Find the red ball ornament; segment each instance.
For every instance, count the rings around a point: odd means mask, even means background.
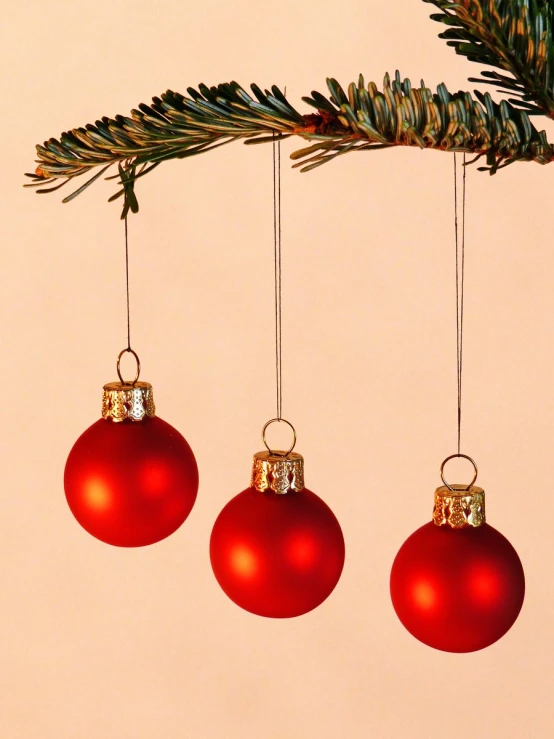
[[[472,652],[488,647],[502,637],[516,621],[524,600],[525,582],[522,564],[515,549],[503,535],[485,522],[484,490],[472,485],[447,485],[436,489],[433,520],[415,531],[401,547],[393,563],[390,581],[390,591],[394,608],[401,622],[412,635],[427,645],[448,652]]]
[[[162,540],[176,531],[186,519],[194,505],[198,488],[198,470],[194,455],[188,443],[176,429],[155,415],[151,384],[137,381],[131,384],[113,382],[103,387],[103,416],[83,433],[72,448],[65,467],[64,482],[67,501],[74,516],[88,533],[106,543],[123,547],[146,546]]]
[[[228,597],[243,609],[260,616],[282,618],[299,616],[316,608],[331,594],[339,579],[344,565],[345,549],[343,534],[335,515],[322,499],[303,486],[303,456],[290,452],[260,452],[255,455],[251,486],[236,496],[223,508],[214,525],[210,542],[211,565],[217,581]]]

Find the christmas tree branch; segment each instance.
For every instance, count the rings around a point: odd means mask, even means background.
[[[526,112],[505,101],[496,104],[489,94],[476,93],[476,100],[467,92],[450,93],[442,83],[434,94],[422,81],[420,88],[412,88],[410,81],[397,74],[392,81],[386,74],[381,92],[372,81],[366,86],[362,76],[345,91],[334,79],[328,79],[329,99],[316,91],[302,99],[317,111],[303,115],[294,109],[276,86],[264,92],[252,84],[253,97],[235,82],[210,88],[200,84],[198,91],[188,87],[189,98],[170,90],[148,105],[142,104],[128,116],[105,117],[83,128],[74,129],[37,147],[38,165],[29,187],[64,181],[51,187],[40,187],[38,193],[51,192],[99,167],[95,174],[63,201],[68,202],[94,182],[112,165],[117,165],[120,188],[109,200],[124,197],[123,218],[129,210],[137,212],[138,204],[134,190],[136,181],[165,160],[193,156],[238,139],[244,139],[247,144],[262,143],[297,135],[310,141],[310,146],[291,154],[296,166],[308,171],[350,151],[379,149],[399,145],[448,151],[464,151],[486,159],[486,168],[492,175],[500,168],[517,161],[535,161],[544,165],[554,160],[554,148],[531,123]]]
[[[439,35],[460,54],[466,56],[469,60],[508,72],[510,76],[492,71],[482,72],[480,78],[470,78],[470,81],[496,85],[501,92],[508,92],[519,97],[509,99],[514,106],[524,109],[531,115],[544,114],[554,119],[554,46],[552,38],[552,25],[554,17],[554,2],[547,0],[423,0],[437,6],[442,12],[430,16],[449,27]]]

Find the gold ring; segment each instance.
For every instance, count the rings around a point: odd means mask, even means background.
[[[134,386],[138,380],[140,373],[141,366],[139,358],[135,351],[129,347],[121,351],[118,356],[117,361],[117,373],[120,380],[123,385],[130,385]],[[129,383],[124,380],[121,374],[120,367],[120,363],[122,355],[127,352],[131,353],[134,357],[136,361],[137,366],[135,378]]]
[[[468,490],[472,487],[475,482],[477,478],[478,473],[478,469],[476,464],[474,460],[469,456],[461,453],[457,453],[449,456],[442,462],[440,469],[440,473],[442,481],[447,488],[454,493],[454,488],[447,482],[444,476],[444,468],[446,463],[450,460],[454,458],[464,458],[471,462],[474,468],[474,477],[464,490]]]
[[[281,456],[286,457],[294,449],[296,442],[296,432],[294,426],[290,422],[283,418],[274,418],[267,421],[262,430],[262,440],[266,448],[271,455],[277,456]],[[265,436],[267,427],[274,422],[283,422],[287,424],[291,429],[293,434],[293,440],[292,444],[286,452],[278,452],[271,449],[268,444]]]

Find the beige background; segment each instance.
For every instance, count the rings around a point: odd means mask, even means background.
[[[512,541],[525,565],[528,593],[519,621],[505,638],[484,652],[456,656],[428,649],[408,635],[396,619],[388,595],[389,566],[404,538],[429,519],[440,461],[455,450],[455,334],[451,156],[408,150],[354,154],[304,176],[289,169],[288,155],[300,141],[283,144],[284,356],[284,414],[296,424],[309,487],[326,499],[341,520],[347,543],[347,562],[340,585],[323,607],[297,620],[271,621],[244,613],[224,597],[211,574],[207,550],[211,524],[226,501],[246,486],[262,423],[274,414],[271,149],[235,144],[190,161],[166,163],[137,186],[142,212],[130,222],[133,343],[143,362],[143,377],[154,384],[159,415],[183,432],[197,454],[202,480],[197,504],[182,530],[155,547],[128,551],[105,546],[82,532],[66,507],[62,483],[65,458],[80,433],[98,418],[101,385],[115,378],[115,356],[125,345],[123,233],[118,204],[106,204],[114,184],[99,182],[70,205],[22,188],[23,172],[32,169],[35,143],[107,114],[123,113],[167,89],[231,80],[286,86],[290,100],[306,113],[301,97],[333,75],[346,84],[361,72],[379,82],[386,70],[458,89],[478,70],[445,46],[423,2],[253,2],[98,2],[2,0],[2,322],[2,458],[0,686],[0,735],[6,739],[452,739],[540,739],[554,735],[551,706],[554,608],[551,465],[554,436],[552,186],[554,171],[532,164],[513,166],[492,178],[472,170],[468,177],[467,282],[463,449],[477,458],[488,497],[488,520]]]

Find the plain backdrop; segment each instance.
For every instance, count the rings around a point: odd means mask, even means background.
[[[301,98],[333,76],[346,85],[361,73],[380,84],[386,70],[454,90],[475,87],[466,80],[479,70],[436,38],[441,27],[427,18],[433,7],[416,0],[397,2],[224,2],[1,0],[1,386],[2,390],[0,558],[0,734],[3,739],[330,739],[540,739],[554,735],[551,706],[554,606],[551,467],[554,436],[552,187],[554,170],[532,163],[515,165],[493,177],[469,170],[468,193],[462,450],[476,458],[487,497],[488,521],[512,541],[524,563],[528,594],[518,622],[504,638],[483,652],[457,656],[428,649],[403,630],[389,601],[389,566],[404,539],[430,518],[440,462],[456,448],[456,371],[452,155],[407,149],[349,154],[309,174],[290,169],[289,154],[304,144],[296,138],[283,143],[283,412],[298,428],[298,449],[305,457],[307,486],[325,499],[341,521],[347,545],[346,567],[337,589],[320,608],[297,620],[265,620],[240,610],[222,594],[211,572],[207,550],[211,525],[225,502],[248,485],[252,454],[260,449],[260,428],[275,412],[271,147],[233,144],[190,160],[167,162],[136,185],[142,211],[130,220],[132,339],[143,365],[142,378],[153,383],[159,416],[183,432],[198,457],[201,481],[197,504],[183,528],[161,544],[138,550],[114,549],[88,536],[72,518],[63,493],[63,466],[74,440],[100,416],[101,385],[115,379],[115,358],[126,343],[124,245],[119,203],[106,203],[116,185],[100,180],[69,205],[61,205],[62,192],[39,196],[23,188],[23,173],[34,169],[34,144],[107,115],[124,114],[162,91],[227,81],[281,86],[301,113],[310,111]],[[462,482],[468,469],[452,467]]]

